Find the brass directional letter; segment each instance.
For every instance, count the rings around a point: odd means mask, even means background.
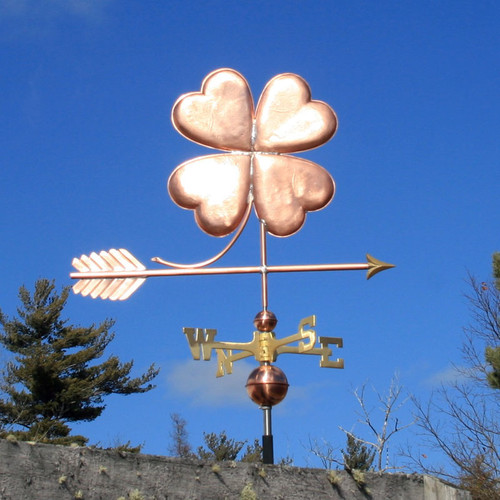
[[[194,360],[200,360],[200,353],[203,357],[203,360],[210,360],[211,356],[212,346],[217,330],[213,329],[189,328],[185,327],[183,331],[187,338],[192,355]]]
[[[227,353],[222,349],[216,349],[217,359],[217,368],[216,377],[221,377],[227,374],[232,374],[232,359],[231,361],[232,354],[232,350],[228,350]]]
[[[339,368],[344,368],[344,360],[338,357],[336,361],[329,360],[329,358],[332,354],[332,349],[327,346],[331,345],[335,345],[340,348],[344,347],[343,346],[343,339],[334,337],[319,337],[319,342],[322,347],[318,350],[321,352],[320,367]]]
[[[343,346],[343,339],[336,337],[319,337],[318,342],[319,346],[315,348],[317,336],[314,328],[316,324],[316,317],[312,315],[301,320],[299,324],[297,333],[280,339],[276,339],[274,332],[267,332],[255,331],[253,340],[247,343],[233,342],[218,342],[214,340],[217,333],[216,329],[190,328],[186,327],[182,329],[186,337],[194,360],[210,360],[214,349],[217,356],[217,369],[216,376],[221,377],[232,372],[234,362],[253,355],[258,362],[274,362],[279,355],[286,353],[315,355],[320,356],[320,367],[337,368],[344,368],[344,361],[340,357],[335,360],[329,359],[333,352],[330,346],[335,345],[340,348]],[[298,345],[289,345],[296,342]]]

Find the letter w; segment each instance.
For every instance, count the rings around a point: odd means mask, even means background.
[[[213,329],[189,328],[183,328],[183,332],[186,336],[194,360],[200,360],[200,354],[203,360],[210,360],[211,357],[212,347],[217,330]]]

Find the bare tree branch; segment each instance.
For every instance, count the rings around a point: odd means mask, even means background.
[[[365,395],[366,384],[358,388],[354,389],[353,393],[361,409],[360,417],[357,422],[366,425],[375,439],[374,440],[364,439],[354,435],[352,431],[339,427],[346,435],[349,435],[360,442],[375,448],[377,455],[377,470],[382,471],[399,469],[399,467],[389,465],[387,456],[387,462],[385,467],[382,465],[384,454],[387,454],[387,448],[388,442],[391,438],[395,434],[413,425],[415,421],[403,425],[399,425],[399,419],[393,415],[406,404],[409,398],[401,399],[402,387],[399,382],[398,376],[395,374],[391,381],[390,386],[386,394],[380,394],[374,388],[373,390],[377,395],[378,401],[380,405],[378,409],[383,413],[383,419],[380,429],[373,423],[372,418],[373,409],[367,408],[367,399]]]
[[[485,360],[485,347],[500,348],[500,292],[493,283],[479,282],[473,277],[469,276],[470,292],[466,296],[470,306],[472,322],[464,329],[465,337],[462,347],[462,352],[465,365],[456,369],[463,378],[448,386],[442,386],[425,405],[420,401],[413,399],[421,443],[421,449],[417,450],[408,447],[403,453],[421,472],[433,474],[460,484],[471,492],[475,500],[492,500],[500,498],[500,390],[489,386],[488,379],[489,367]],[[422,450],[438,451],[448,464],[434,464]]]

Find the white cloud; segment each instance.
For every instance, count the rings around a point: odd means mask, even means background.
[[[425,380],[425,384],[433,387],[437,386],[446,385],[450,385],[456,382],[459,382],[465,379],[466,377],[462,371],[456,367],[452,365],[445,369],[438,372],[433,375]]]
[[[167,375],[167,381],[170,390],[189,399],[194,406],[226,407],[231,406],[247,406],[253,404],[247,394],[245,386],[248,376],[255,366],[243,360],[239,361],[233,365],[233,373],[220,378],[215,378],[216,366],[215,361],[211,362],[189,360],[175,364]]]
[[[114,0],[0,0],[0,26],[2,38],[14,39],[22,37],[45,36],[55,30],[60,22],[70,18],[93,24],[102,22],[105,18],[107,9]]]
[[[245,385],[251,371],[256,368],[256,364],[242,359],[233,365],[233,373],[219,378],[215,376],[217,366],[215,360],[209,361],[199,361],[187,360],[172,365],[166,376],[167,383],[169,391],[189,401],[190,405],[197,407],[254,407],[255,405],[248,396]],[[297,414],[307,413],[314,402],[325,390],[325,385],[319,382],[312,384],[299,386],[295,385],[290,388],[285,401],[277,406],[279,412]]]
[[[59,15],[70,14],[82,17],[90,17],[94,18],[101,15],[111,0],[10,0],[0,0],[0,12],[2,16],[8,16],[14,18],[28,17],[49,18]]]

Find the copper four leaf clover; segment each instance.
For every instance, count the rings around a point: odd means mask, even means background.
[[[288,155],[321,146],[333,136],[337,127],[337,118],[333,109],[324,102],[312,100],[309,86],[303,78],[292,73],[280,74],[270,80],[264,89],[255,110],[249,85],[242,75],[231,69],[219,69],[209,74],[202,83],[201,91],[183,95],[175,103],[172,112],[172,121],[176,129],[188,139],[205,146],[226,152],[195,158],[178,166],[171,175],[168,182],[169,193],[174,202],[183,208],[194,210],[196,221],[201,229],[213,236],[225,236],[234,231],[243,219],[249,203],[253,203],[257,216],[271,235],[286,237],[297,232],[305,222],[306,213],[324,208],[333,198],[335,186],[332,176],[322,167],[305,159]]]

